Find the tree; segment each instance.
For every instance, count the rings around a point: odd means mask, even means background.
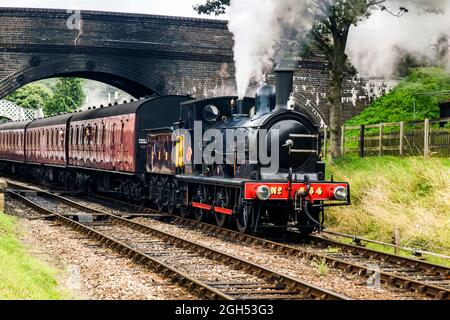
[[[348,37],[351,26],[356,25],[364,19],[369,17],[373,9],[377,9],[390,12],[387,7],[382,4],[387,0],[314,0],[313,4],[315,7],[316,16],[314,25],[309,35],[313,45],[324,55],[327,63],[327,69],[329,76],[328,100],[329,104],[330,116],[329,122],[330,126],[330,142],[328,152],[330,162],[335,158],[341,155],[340,140],[342,117],[342,87],[345,76],[352,70],[346,52]],[[208,0],[205,4],[194,7],[199,13],[210,14],[220,14],[224,12],[224,8],[231,3],[229,0]],[[407,10],[401,6],[399,15]]]
[[[44,110],[46,115],[51,115],[66,112],[72,112],[79,108],[84,102],[85,96],[83,89],[83,80],[78,78],[60,78],[57,82],[54,88],[54,93],[53,97],[49,102]]]
[[[225,13],[226,7],[230,5],[230,0],[206,0],[206,2],[207,3],[194,6],[194,10],[195,10],[200,14],[211,14],[220,15],[224,13]]]
[[[20,106],[24,108],[29,108],[36,109],[41,108],[45,109],[48,103],[53,97],[53,93],[51,89],[44,85],[39,83],[31,83],[17,90],[11,94],[4,98],[7,100],[13,102]]]

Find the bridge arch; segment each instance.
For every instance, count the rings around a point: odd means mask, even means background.
[[[3,82],[0,95],[5,96],[23,86],[36,81],[49,78],[60,77],[76,77],[94,80],[111,85],[126,92],[135,97],[142,97],[155,94],[161,95],[166,94],[170,91],[162,76],[153,70],[151,65],[146,66],[138,65],[133,61],[122,59],[115,57],[114,59],[101,57],[95,58],[91,56],[82,56],[78,55],[74,56],[69,55],[65,56],[55,57],[36,61],[34,64],[20,70],[9,76],[8,80]]]

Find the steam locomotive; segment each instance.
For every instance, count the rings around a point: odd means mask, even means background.
[[[61,183],[68,188],[93,190],[101,192],[114,192],[126,198],[144,202],[160,211],[194,218],[199,221],[213,219],[220,228],[233,223],[240,232],[254,231],[261,226],[279,227],[296,226],[301,232],[309,233],[323,228],[324,207],[350,204],[349,184],[325,180],[325,165],[321,158],[321,138],[318,125],[307,113],[296,110],[290,98],[293,90],[293,70],[279,68],[275,73],[275,87],[266,84],[259,88],[254,98],[221,97],[199,100],[184,96],[168,96],[154,97],[117,105],[113,105],[31,121],[0,124],[0,169],[5,173],[35,177],[51,182]]]

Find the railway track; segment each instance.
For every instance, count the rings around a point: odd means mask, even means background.
[[[156,272],[160,273],[202,299],[224,299],[228,300],[239,299],[288,299],[303,300],[307,299],[346,300],[347,297],[336,293],[279,273],[262,266],[243,259],[173,235],[140,223],[135,222],[120,216],[94,209],[77,203],[59,195],[33,187],[8,181],[9,186],[17,190],[10,190],[11,196],[19,200],[41,214],[43,218],[52,218],[63,224],[67,225],[84,234],[144,265]]]
[[[372,278],[385,286],[417,293],[433,299],[450,300],[450,268],[420,260],[383,252],[355,245],[343,243],[315,235],[311,235],[305,238],[295,231],[287,231],[288,235],[297,239],[301,237],[306,241],[300,244],[296,243],[287,244],[269,240],[251,235],[242,234],[235,231],[177,216],[172,216],[172,223],[203,231],[231,240],[276,251],[280,254],[295,257],[307,258],[312,261],[324,261],[330,266],[361,277]],[[90,201],[95,201],[105,206],[110,206],[113,202],[115,209],[119,212],[127,212],[154,215],[159,213],[152,209],[127,203],[114,199],[96,195],[84,197]]]

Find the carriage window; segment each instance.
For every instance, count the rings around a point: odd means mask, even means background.
[[[103,123],[102,128],[101,141],[102,145],[105,145],[105,137],[106,125],[104,124]]]
[[[121,127],[120,143],[121,144],[123,144],[124,138],[124,128],[125,124],[126,123],[122,122]]]
[[[115,143],[115,132],[116,124],[114,123],[112,127],[112,129],[111,136],[112,134],[111,140],[111,144],[114,145]]]
[[[98,126],[99,125],[95,124],[95,128],[94,139],[94,144],[97,145],[98,143]]]
[[[92,145],[93,134],[93,130],[91,125],[88,125],[86,129],[85,135],[86,137],[86,144],[88,145]]]
[[[80,137],[81,145],[84,145],[85,139],[85,128],[83,124],[81,127]]]
[[[73,127],[71,127],[70,130],[70,145],[73,145]]]

